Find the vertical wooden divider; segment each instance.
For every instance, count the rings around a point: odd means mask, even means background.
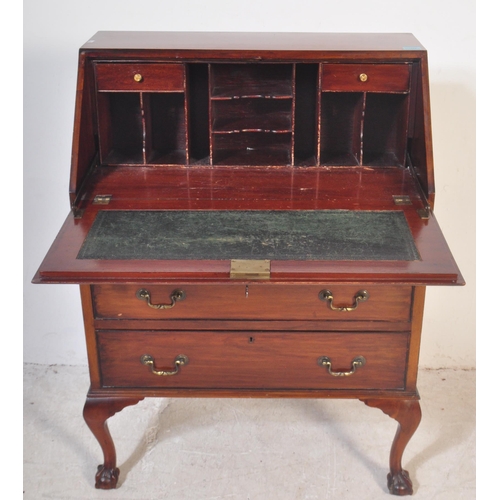
[[[184,115],[185,139],[185,166],[187,167],[190,161],[189,150],[190,150],[189,145],[190,145],[189,128],[190,124],[189,119],[188,96],[187,73],[188,69],[186,64],[184,64]]]
[[[322,71],[323,65],[321,62],[319,65],[318,74],[317,97],[317,114],[318,112],[317,121],[317,143],[316,164],[318,167],[321,163],[321,117],[322,111],[321,107],[322,101]]]
[[[208,65],[208,83],[209,103],[208,101],[209,107],[208,111],[209,131],[209,162],[210,166],[213,166],[213,137],[212,114],[212,78],[213,80],[212,71],[213,71],[211,62]]]
[[[142,133],[142,164],[147,164],[147,140],[149,140],[149,135],[151,135],[147,133],[147,126],[146,121],[149,117],[150,113],[147,112],[148,118],[146,116],[143,92],[139,92],[140,104],[141,111]]]
[[[292,68],[292,109],[291,114],[292,112],[291,123],[291,147],[290,158],[291,166],[295,166],[295,120],[296,98],[296,63],[293,63]]]
[[[360,166],[363,166],[364,162],[363,154],[364,150],[364,127],[365,121],[366,105],[366,101],[367,93],[363,91],[363,99],[361,116],[360,125],[360,153],[359,162]]]

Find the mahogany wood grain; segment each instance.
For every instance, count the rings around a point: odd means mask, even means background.
[[[213,389],[209,388],[141,387],[103,387],[88,394],[101,397],[158,397],[181,398],[228,398],[237,399],[241,398],[276,399],[282,398],[319,399],[361,399],[365,398],[400,399],[419,399],[418,392],[399,389],[347,389],[339,390],[335,388],[329,389],[285,389],[237,388],[225,389],[217,388]]]
[[[379,286],[368,286],[361,284],[342,286],[330,283],[303,286],[258,284],[192,285],[179,282],[171,285],[146,285],[153,304],[170,304],[173,290],[182,290],[185,294],[185,298],[170,309],[154,309],[148,306],[147,302],[137,298],[136,294],[142,286],[112,285],[97,285],[93,287],[93,296],[96,318],[169,320],[174,319],[275,319],[295,320],[299,319],[341,321],[355,322],[364,320],[389,322],[398,321],[410,321],[411,287]],[[350,306],[355,302],[354,298],[358,292],[366,289],[371,297],[365,302],[361,302],[355,310],[346,312],[332,311],[328,303],[319,299],[319,293],[326,289],[332,292],[334,307]]]
[[[75,107],[71,165],[69,188],[71,208],[77,207],[80,201],[81,193],[93,172],[98,153],[98,145],[95,139],[98,134],[94,111],[95,107],[94,77],[91,63],[82,53],[79,58],[78,69],[78,76]]]
[[[321,91],[366,92],[407,92],[409,89],[410,66],[406,64],[322,64],[322,70]],[[365,74],[367,78],[364,82],[360,78],[361,74]]]
[[[426,287],[419,286],[414,287],[411,325],[411,332],[408,357],[408,364],[406,378],[406,386],[408,390],[417,391],[417,386],[418,366],[420,350],[422,326],[423,320],[425,296]]]
[[[320,332],[331,331],[334,324],[336,331],[400,332],[408,330],[411,324],[407,321],[400,321],[388,322],[377,320],[365,320],[361,321],[343,320],[259,320],[252,319],[248,320],[236,319],[231,320],[209,319],[122,319],[96,318],[94,324],[96,329],[122,329],[139,330],[145,328],[149,330],[171,330],[180,331],[184,330],[211,331],[231,331],[243,329],[249,331],[253,330],[264,331],[315,331]]]
[[[89,368],[90,382],[90,390],[100,387],[100,369],[98,359],[98,352],[97,341],[95,333],[95,324],[94,315],[92,294],[90,285],[80,285],[80,291],[82,307],[85,334],[87,354]]]
[[[176,91],[183,92],[185,88],[185,68],[184,64],[161,64],[139,63],[122,64],[101,62],[95,64],[96,71],[97,91],[104,91],[153,92]],[[141,79],[137,82],[134,78],[135,75],[140,75]]]
[[[182,387],[201,388],[318,389],[404,389],[404,379],[408,341],[408,333],[340,333],[210,332],[162,332],[113,330],[97,332],[103,387]],[[175,356],[186,355],[190,363],[181,367],[175,376],[159,376],[151,373],[149,368],[141,364],[140,357],[147,354],[154,357],[157,370],[173,370]],[[329,374],[324,366],[319,366],[317,362],[321,356],[327,356],[331,359],[333,371],[350,371],[353,359],[359,356],[366,358],[366,363],[351,376],[335,377]]]

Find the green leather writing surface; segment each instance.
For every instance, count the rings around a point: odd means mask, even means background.
[[[419,260],[419,255],[403,212],[399,211],[359,211],[337,210],[273,211],[135,211],[104,210],[99,212],[78,255],[79,259],[108,259],[189,260],[266,259],[275,260]]]

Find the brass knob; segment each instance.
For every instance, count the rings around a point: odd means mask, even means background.
[[[364,73],[363,73],[359,75],[359,80],[362,82],[366,82],[368,78],[368,76]]]
[[[135,74],[133,78],[134,78],[134,81],[139,82],[141,82],[143,79],[142,75],[138,73],[136,74]]]

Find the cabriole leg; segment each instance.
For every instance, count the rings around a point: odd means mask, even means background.
[[[390,457],[390,472],[387,477],[388,483],[388,488],[391,494],[402,496],[413,494],[413,487],[408,472],[402,468],[402,455],[409,441],[417,429],[421,419],[421,408],[418,400],[376,399],[361,400],[369,406],[378,408],[398,422],[398,428],[391,448]]]
[[[104,463],[98,466],[95,487],[99,489],[114,489],[116,486],[120,471],[116,466],[116,453],[114,444],[107,425],[107,419],[124,408],[138,403],[142,398],[117,398],[87,397],[83,412],[85,421],[99,443],[102,449],[104,457]]]

